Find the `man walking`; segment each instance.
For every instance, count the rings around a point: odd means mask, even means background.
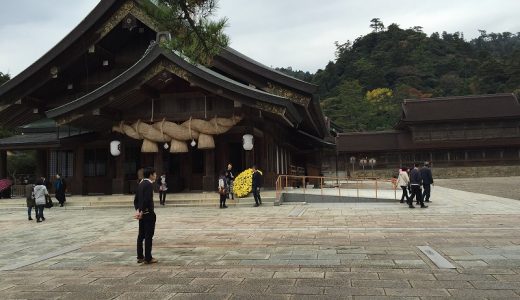
[[[158,263],[158,260],[152,257],[152,242],[155,230],[156,216],[154,212],[153,193],[153,184],[156,179],[156,171],[152,168],[148,167],[143,170],[144,179],[139,183],[136,197],[134,200],[134,205],[136,209],[136,218],[139,219],[139,231],[137,239],[137,262],[139,263],[143,262],[146,264]],[[144,241],[144,256],[143,253],[143,239]]]
[[[261,176],[262,176],[257,169],[255,165],[253,165],[252,168],[253,172],[252,177],[252,190],[255,202],[255,207],[257,207],[262,204],[260,193],[261,183]]]
[[[431,184],[433,184],[433,180],[432,173],[430,168],[430,164],[427,160],[424,164],[424,166],[420,169],[420,173],[422,180],[424,190],[423,195],[424,202],[430,202]]]
[[[429,206],[425,206],[423,200],[422,196],[421,185],[420,187],[422,181],[420,172],[418,168],[419,164],[415,163],[413,168],[410,173],[410,174],[411,195],[408,201],[409,208],[416,208],[413,206],[413,202],[414,196],[416,199],[416,204],[420,204],[421,208],[426,208]]]
[[[60,207],[63,207],[66,200],[65,191],[66,193],[66,183],[64,179],[62,177],[60,173],[56,173],[56,179],[54,183],[55,191],[55,196],[59,203],[60,203]]]

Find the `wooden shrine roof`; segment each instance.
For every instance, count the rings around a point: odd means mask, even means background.
[[[153,74],[144,75],[153,71],[155,75],[164,72],[168,72],[219,96],[241,102],[246,105],[265,110],[264,104],[259,106],[259,102],[267,104],[267,107],[276,107],[276,112],[281,113],[295,126],[302,121],[302,117],[295,108],[294,104],[286,98],[268,93],[238,82],[222,75],[203,66],[191,64],[174,53],[155,45],[133,66],[103,86],[80,98],[46,112],[48,118],[63,118],[66,114],[76,113],[80,114],[87,110],[101,108],[110,104],[111,93],[118,89],[128,89],[137,88],[151,78]],[[137,84],[132,88],[131,84]]]
[[[115,26],[114,20],[120,20],[124,14],[131,14],[153,31],[158,31],[157,24],[148,16],[143,15],[142,6],[149,0],[103,0],[61,41],[28,68],[0,87],[0,115],[2,119],[1,123],[5,125],[19,126],[33,122],[44,117],[43,111],[50,109],[50,115],[57,111],[56,107],[60,105],[70,108],[83,102],[86,98],[73,104],[58,103],[50,105],[40,99],[34,98],[32,93],[37,87],[46,86],[52,86],[53,82],[49,74],[51,67],[65,68],[68,64],[60,65],[66,61],[77,58],[88,51],[88,47],[97,44],[109,30]],[[293,123],[300,123],[299,128],[319,137],[327,137],[328,133],[317,95],[317,86],[289,76],[266,66],[228,47],[215,57],[212,70],[198,67],[197,72],[204,71],[205,75],[212,77],[213,83],[217,82],[237,92],[237,89],[257,100],[261,100],[267,103],[281,102],[293,119]],[[260,83],[257,87],[247,88],[248,78],[256,78],[253,84]],[[114,80],[118,74],[114,74],[105,85],[113,86],[119,80]],[[105,86],[101,87],[88,95],[104,90]],[[218,62],[226,68],[221,69]],[[125,71],[119,76],[129,73]],[[287,100],[295,104],[287,104]],[[234,76],[225,76],[230,73]],[[243,85],[238,82],[247,83]]]
[[[403,127],[404,124],[429,123],[434,123],[452,121],[482,120],[487,119],[520,118],[520,104],[517,98],[512,94],[495,94],[491,95],[479,95],[452,97],[433,98],[412,100],[404,100],[402,107],[402,116],[397,127]]]

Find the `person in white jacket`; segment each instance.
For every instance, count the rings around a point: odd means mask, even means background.
[[[43,185],[43,180],[39,179],[36,183],[35,188],[34,186],[33,193],[34,197],[36,206],[36,216],[37,222],[40,222],[45,221],[45,216],[44,218],[43,212],[46,202],[46,195],[49,195],[48,191],[44,184]]]
[[[402,196],[400,202],[400,203],[404,203],[404,201],[405,197],[409,202],[408,187],[410,180],[407,171],[409,170],[405,167],[404,167],[400,169],[398,178],[397,183],[397,185],[401,187],[403,192],[402,191]]]

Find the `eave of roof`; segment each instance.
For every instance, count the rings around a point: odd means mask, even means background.
[[[401,128],[409,124],[423,123],[456,122],[489,119],[517,118],[520,117],[520,104],[514,94],[507,93],[501,94],[479,95],[463,96],[445,97],[421,99],[405,99],[402,104],[402,115],[395,128]]]
[[[74,29],[57,44],[35,62],[15,77],[0,86],[0,97],[1,97],[22,82],[26,80],[45,66],[51,62],[60,54],[68,48],[75,42],[90,28],[102,17],[109,8],[119,0],[102,0]]]
[[[290,115],[295,119],[297,123],[301,122],[302,118],[298,113],[295,107],[288,99],[258,90],[230,79],[205,67],[191,64],[172,52],[164,50],[158,46],[153,46],[138,62],[121,74],[109,82],[90,93],[76,100],[46,112],[47,117],[51,118],[55,118],[81,108],[93,102],[97,99],[108,94],[111,91],[121,86],[131,78],[139,74],[161,57],[163,57],[189,73],[197,77],[208,81],[221,87],[257,100],[285,107]]]
[[[273,69],[261,63],[256,61],[249,57],[241,53],[230,47],[225,47],[218,56],[235,63],[239,65],[247,70],[259,74],[264,77],[271,80],[296,89],[312,94],[317,92],[318,86],[301,80],[288,75]]]

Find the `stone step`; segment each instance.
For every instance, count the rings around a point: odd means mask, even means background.
[[[112,196],[100,197],[97,196],[93,197],[69,197],[64,207],[75,208],[90,208],[117,207],[133,207],[133,197],[129,196],[116,197]],[[218,207],[220,202],[218,197],[213,198],[202,198],[198,199],[176,198],[166,198],[166,206],[193,207],[204,206],[211,207],[213,206]],[[0,199],[0,209],[7,208],[18,208],[22,209],[26,207],[26,203],[25,199],[20,198],[16,199]],[[244,198],[237,198],[233,200],[228,199],[225,203],[229,206],[248,206],[254,204],[254,200],[251,196]],[[275,197],[262,197],[263,203],[271,206],[275,201]],[[59,206],[59,203],[53,198],[53,202],[55,206]],[[159,206],[158,200],[154,198],[156,206]]]

